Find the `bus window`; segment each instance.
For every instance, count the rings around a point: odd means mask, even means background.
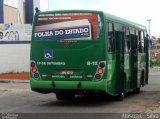
[[[143,54],[145,50],[143,49],[145,48],[144,45],[144,33],[145,32],[141,31],[141,38],[142,50]]]
[[[138,43],[137,41],[137,46],[140,46],[139,45],[139,37],[138,33],[139,35],[138,30],[135,29],[135,33]],[[138,51],[138,47],[137,48]]]
[[[128,27],[127,26],[125,35],[126,47],[126,52],[129,52],[131,49],[130,37],[129,34],[130,36],[130,31]]]
[[[130,28],[130,34],[135,35],[136,33],[135,34],[135,29],[131,27]]]
[[[144,31],[144,52],[146,52],[146,51],[147,43],[146,45],[147,41],[146,43],[147,36],[147,33],[148,32]]]
[[[101,29],[102,28],[101,17],[99,14],[89,13],[61,13],[57,14],[42,14],[38,15],[38,17],[35,22],[34,35],[34,40],[98,40],[100,35]]]
[[[138,39],[139,37],[138,30],[135,30],[135,34],[137,37]]]
[[[139,31],[139,52],[142,53],[144,52],[144,35],[143,31]]]
[[[107,26],[108,32],[108,52],[114,52],[115,48],[114,34],[114,24],[110,22],[107,23],[108,28]]]
[[[142,47],[141,44],[141,33],[142,32],[138,31],[138,44],[139,48],[138,46],[139,50],[137,50],[141,53],[142,48],[140,47]]]
[[[122,26],[122,30],[124,33],[124,48],[126,53],[130,51],[131,48],[130,39],[129,37],[130,33],[129,27]]]

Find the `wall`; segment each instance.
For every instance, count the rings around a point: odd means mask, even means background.
[[[0,44],[0,73],[16,73],[29,72],[30,68],[29,70],[30,54],[30,44]]]
[[[31,28],[32,28],[30,24],[19,25],[1,24],[0,25],[0,62],[0,74],[7,73],[16,73],[29,72],[30,58],[30,50],[31,32]]]
[[[10,6],[4,5],[4,23],[7,23],[18,24],[18,12],[17,8],[12,7]]]

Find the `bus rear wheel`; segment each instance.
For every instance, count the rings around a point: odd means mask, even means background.
[[[75,98],[75,94],[74,93],[64,92],[57,92],[56,95],[57,100],[73,100]]]
[[[140,92],[140,87],[133,90],[134,95],[135,94],[139,94]]]

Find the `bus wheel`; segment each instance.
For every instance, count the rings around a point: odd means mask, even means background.
[[[75,94],[73,93],[61,92],[57,92],[56,94],[56,98],[59,100],[73,100],[75,98]]]
[[[134,95],[135,94],[139,94],[140,92],[140,87],[133,90]]]
[[[141,78],[141,86],[144,87],[144,83],[145,85],[144,81],[145,83],[144,79],[145,81],[144,76],[144,71],[142,71]]]
[[[116,99],[119,101],[123,101],[125,97],[125,94],[124,93],[120,93],[117,97]]]

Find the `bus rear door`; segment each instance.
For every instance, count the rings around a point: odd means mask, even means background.
[[[120,94],[125,92],[126,86],[125,79],[126,81],[124,73],[124,32],[121,31],[121,25],[116,24],[118,25],[118,29],[117,30],[119,31],[115,31],[116,47],[116,54],[117,52],[116,59],[116,73],[117,71],[116,75],[117,73],[116,77],[116,81],[117,93]]]
[[[138,63],[137,65],[138,51],[138,47],[137,43],[138,45],[138,40],[137,36],[132,34],[131,37],[131,61],[132,59],[131,64],[131,88],[133,89],[137,87],[137,69]]]

